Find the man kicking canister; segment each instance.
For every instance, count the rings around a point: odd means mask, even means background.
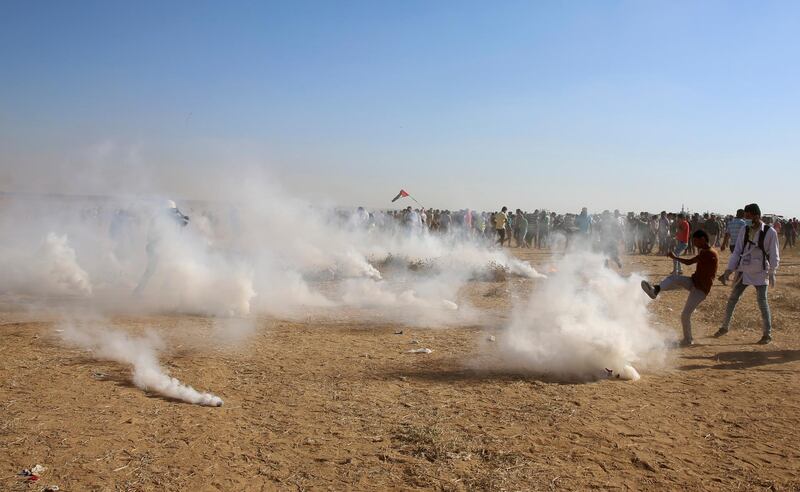
[[[690,318],[693,312],[697,307],[708,295],[716,275],[718,264],[718,254],[710,247],[708,234],[701,229],[692,234],[692,245],[700,251],[697,256],[687,259],[677,257],[673,252],[669,252],[669,257],[685,265],[697,264],[695,273],[690,277],[674,274],[667,277],[659,284],[654,286],[643,280],[640,285],[650,298],[655,299],[661,291],[674,290],[682,288],[690,292],[681,315],[681,321],[683,329],[683,339],[680,343],[681,346],[693,346],[693,341]]]

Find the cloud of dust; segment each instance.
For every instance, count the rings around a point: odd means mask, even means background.
[[[660,364],[663,360],[665,344],[664,335],[652,327],[646,307],[647,301],[640,288],[641,277],[635,274],[625,277],[604,266],[604,257],[590,252],[575,249],[571,251],[555,263],[553,274],[532,293],[528,302],[515,309],[506,333],[500,341],[506,364],[511,368],[568,379],[589,380],[608,376],[608,370],[624,379],[639,379],[639,373],[633,366],[646,367]]]

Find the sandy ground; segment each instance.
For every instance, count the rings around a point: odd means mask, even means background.
[[[61,346],[53,330],[58,319],[48,312],[5,299],[0,305],[0,490],[40,490],[55,483],[62,490],[376,490],[399,489],[479,490],[575,490],[598,489],[669,490],[800,490],[800,258],[786,256],[771,301],[775,319],[774,344],[766,346],[753,345],[760,335],[760,321],[753,291],[744,296],[730,335],[722,339],[708,338],[720,322],[728,289],[718,284],[694,317],[698,347],[671,350],[666,367],[646,370],[639,382],[608,380],[578,384],[557,383],[541,377],[479,369],[498,355],[486,336],[502,337],[510,303],[534,282],[520,279],[471,283],[468,294],[489,316],[482,326],[434,329],[410,328],[378,320],[364,321],[344,313],[334,320],[293,321],[257,319],[258,329],[237,348],[218,344],[210,319],[186,316],[116,317],[113,322],[134,332],[153,327],[172,342],[161,362],[172,374],[197,388],[217,393],[226,401],[223,408],[205,408],[149,395],[131,385],[129,367],[88,358],[85,352]],[[651,305],[656,320],[678,337],[684,293],[669,293]],[[656,256],[630,256],[625,268],[660,276],[669,272],[670,261]],[[38,463],[48,468],[37,483],[27,483],[16,474]],[[545,252],[525,251],[517,254],[539,266],[547,261]],[[420,346],[435,350],[429,355],[405,354],[406,349]]]

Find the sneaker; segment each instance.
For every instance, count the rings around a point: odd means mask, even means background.
[[[728,333],[728,329],[724,329],[722,328],[712,335],[715,338],[719,338],[727,334]]]
[[[657,295],[657,293],[655,289],[650,283],[645,280],[641,281],[641,286],[645,293],[652,299],[656,299]]]
[[[727,285],[727,282],[728,278],[724,275],[726,274],[721,274],[718,278],[718,279],[723,285]]]
[[[679,347],[690,347],[694,345],[694,343],[692,339],[682,339],[678,344]]]
[[[771,344],[772,340],[771,336],[767,335],[764,335],[757,343],[761,345]]]

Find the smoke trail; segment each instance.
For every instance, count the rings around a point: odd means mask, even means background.
[[[527,304],[516,309],[506,335],[502,341],[502,347],[513,368],[564,378],[592,379],[606,374],[606,368],[625,379],[638,379],[639,375],[633,365],[659,363],[663,356],[664,339],[662,334],[651,327],[645,299],[641,294],[639,284],[642,278],[636,275],[625,278],[605,267],[601,256],[586,252],[572,252],[555,264],[556,273],[533,292]]]
[[[88,273],[79,265],[75,250],[71,245],[66,234],[57,234],[49,231],[36,250],[22,247],[10,249],[10,240],[0,253],[0,289],[30,294],[91,296],[93,289]]]
[[[78,327],[71,324],[62,325],[61,337],[66,342],[91,351],[96,358],[114,361],[132,366],[132,381],[138,387],[146,391],[151,391],[167,397],[199,405],[220,407],[224,402],[213,394],[200,392],[165,373],[158,362],[157,350],[161,345],[160,339],[151,333],[146,337],[134,338],[123,332],[97,327]]]
[[[43,271],[47,278],[57,285],[71,291],[86,295],[91,295],[92,288],[88,275],[78,264],[75,250],[70,247],[66,235],[58,235],[51,232],[47,236],[40,250],[40,256],[43,262]]]

